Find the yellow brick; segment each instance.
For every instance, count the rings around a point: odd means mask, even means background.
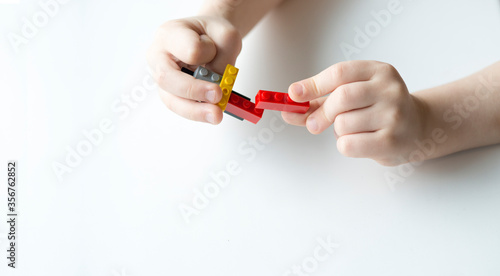
[[[222,97],[221,101],[217,104],[223,111],[225,110],[231,94],[239,69],[229,64],[228,64],[223,75],[220,85],[223,94]]]

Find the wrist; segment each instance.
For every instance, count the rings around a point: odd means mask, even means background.
[[[438,127],[436,123],[436,119],[433,112],[432,108],[425,96],[417,93],[410,94],[411,98],[412,97],[417,115],[415,124],[416,123],[418,130],[416,139],[421,139],[419,140],[425,139],[431,135],[432,130]]]
[[[420,137],[418,139],[421,144],[427,144],[431,150],[425,151],[426,159],[432,159],[444,156],[456,152],[460,150],[460,138],[453,134],[449,124],[443,119],[443,117],[448,107],[441,102],[439,98],[434,96],[440,91],[431,89],[422,91],[412,94],[418,107],[422,124]]]
[[[200,15],[207,16],[213,16],[225,19],[227,21],[239,31],[241,37],[245,37],[262,18],[266,14],[271,10],[285,0],[206,0],[203,5],[199,13]]]
[[[229,22],[231,25],[235,26],[234,21],[234,16],[237,6],[243,1],[229,0],[221,0],[217,1],[205,1],[198,13],[199,16],[209,16],[222,18]]]

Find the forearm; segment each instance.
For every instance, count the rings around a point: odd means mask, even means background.
[[[417,92],[412,94],[421,102],[425,118],[424,137],[432,138],[432,131],[443,131],[441,142],[437,146],[435,151],[428,157],[433,158],[476,147],[500,143],[500,61],[479,72],[460,80],[441,86]]]
[[[235,26],[239,31],[243,38],[258,22],[264,15],[285,0],[206,0],[203,5],[199,13],[201,15],[219,16],[225,18]]]

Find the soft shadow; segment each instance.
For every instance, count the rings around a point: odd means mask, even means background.
[[[335,15],[348,9],[349,1],[343,0],[317,0],[313,1],[295,0],[287,0],[268,15],[262,23],[263,27],[258,31],[257,48],[254,54],[255,61],[262,65],[249,67],[249,75],[259,76],[259,80],[245,87],[250,91],[259,89],[286,92],[291,83],[314,75],[343,58],[334,56],[333,51],[331,55],[325,55],[324,46],[326,36],[331,35],[333,26],[342,27],[341,18],[336,19]],[[305,128],[288,125],[285,130],[277,135],[277,139],[280,139],[280,148],[289,159],[307,159],[313,156],[323,156],[327,144],[329,150],[335,149],[335,140],[332,127],[324,132],[328,134],[318,136],[308,133]],[[273,116],[282,117],[279,113],[272,111],[266,111],[262,120],[258,125],[266,127]],[[323,145],[318,147],[313,145]]]
[[[334,35],[336,29],[343,28],[346,16],[355,10],[359,2],[344,0],[317,0],[313,1],[295,0],[287,0],[270,14],[262,23],[266,27],[261,29],[258,35],[258,49],[253,56],[260,65],[247,68],[249,76],[259,76],[254,85],[250,84],[246,87],[247,91],[255,91],[259,89],[286,92],[290,84],[296,81],[315,75],[328,66],[344,59],[338,52],[332,50],[330,54],[325,55],[325,36]],[[500,154],[500,146],[491,146],[466,151],[434,160],[428,161],[417,167],[415,173],[412,177],[425,178],[429,177],[455,179],[460,176],[464,176],[472,174],[475,176],[485,172],[491,173],[496,171],[491,166]],[[317,136],[311,135],[301,128],[290,126],[277,135],[279,142],[279,150],[286,153],[287,159],[294,160],[299,159],[306,160],[313,156],[320,156],[325,157],[325,144],[334,157],[335,161],[342,162],[343,158],[336,150],[334,135],[323,135]],[[271,116],[266,112],[259,126],[268,125]],[[325,132],[332,132],[331,128]]]
[[[348,9],[344,5],[349,5],[349,1],[337,0],[319,0],[315,1],[289,0],[281,5],[264,20],[265,27],[262,31],[259,53],[263,53],[257,58],[266,62],[258,70],[258,75],[262,75],[264,79],[258,80],[265,86],[261,89],[274,89],[284,92],[291,83],[317,74],[327,66],[335,63],[344,57],[326,56],[322,47],[325,40],[325,36],[332,35],[332,25],[341,26],[341,19],[332,19],[339,11]]]
[[[500,145],[493,145],[491,146],[481,147],[460,152],[436,159],[425,162],[419,169],[420,172],[428,174],[443,174],[454,175],[469,174],[472,167],[478,173],[492,169],[498,168],[498,157],[500,153]]]
[[[439,190],[444,189],[448,191],[461,187],[466,190],[470,189],[470,185],[474,185],[478,190],[481,186],[487,186],[492,184],[498,182],[498,170],[500,163],[498,156],[500,156],[500,145],[493,145],[460,152],[436,159],[427,161],[421,165],[415,167],[415,172],[407,179],[416,186],[413,187],[428,187],[422,191],[429,189],[434,190]]]

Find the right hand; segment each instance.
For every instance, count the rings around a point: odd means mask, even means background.
[[[148,51],[148,62],[152,70],[154,79],[160,87],[160,95],[165,105],[171,110],[181,116],[191,120],[215,124],[219,124],[222,119],[222,110],[215,104],[219,102],[222,96],[222,92],[218,84],[196,79],[180,71],[182,66],[194,71],[200,64],[221,75],[224,71],[227,64],[234,64],[242,46],[242,39],[240,33],[233,25],[223,18],[208,16],[193,17],[169,21],[165,23],[158,29],[153,43]]]

